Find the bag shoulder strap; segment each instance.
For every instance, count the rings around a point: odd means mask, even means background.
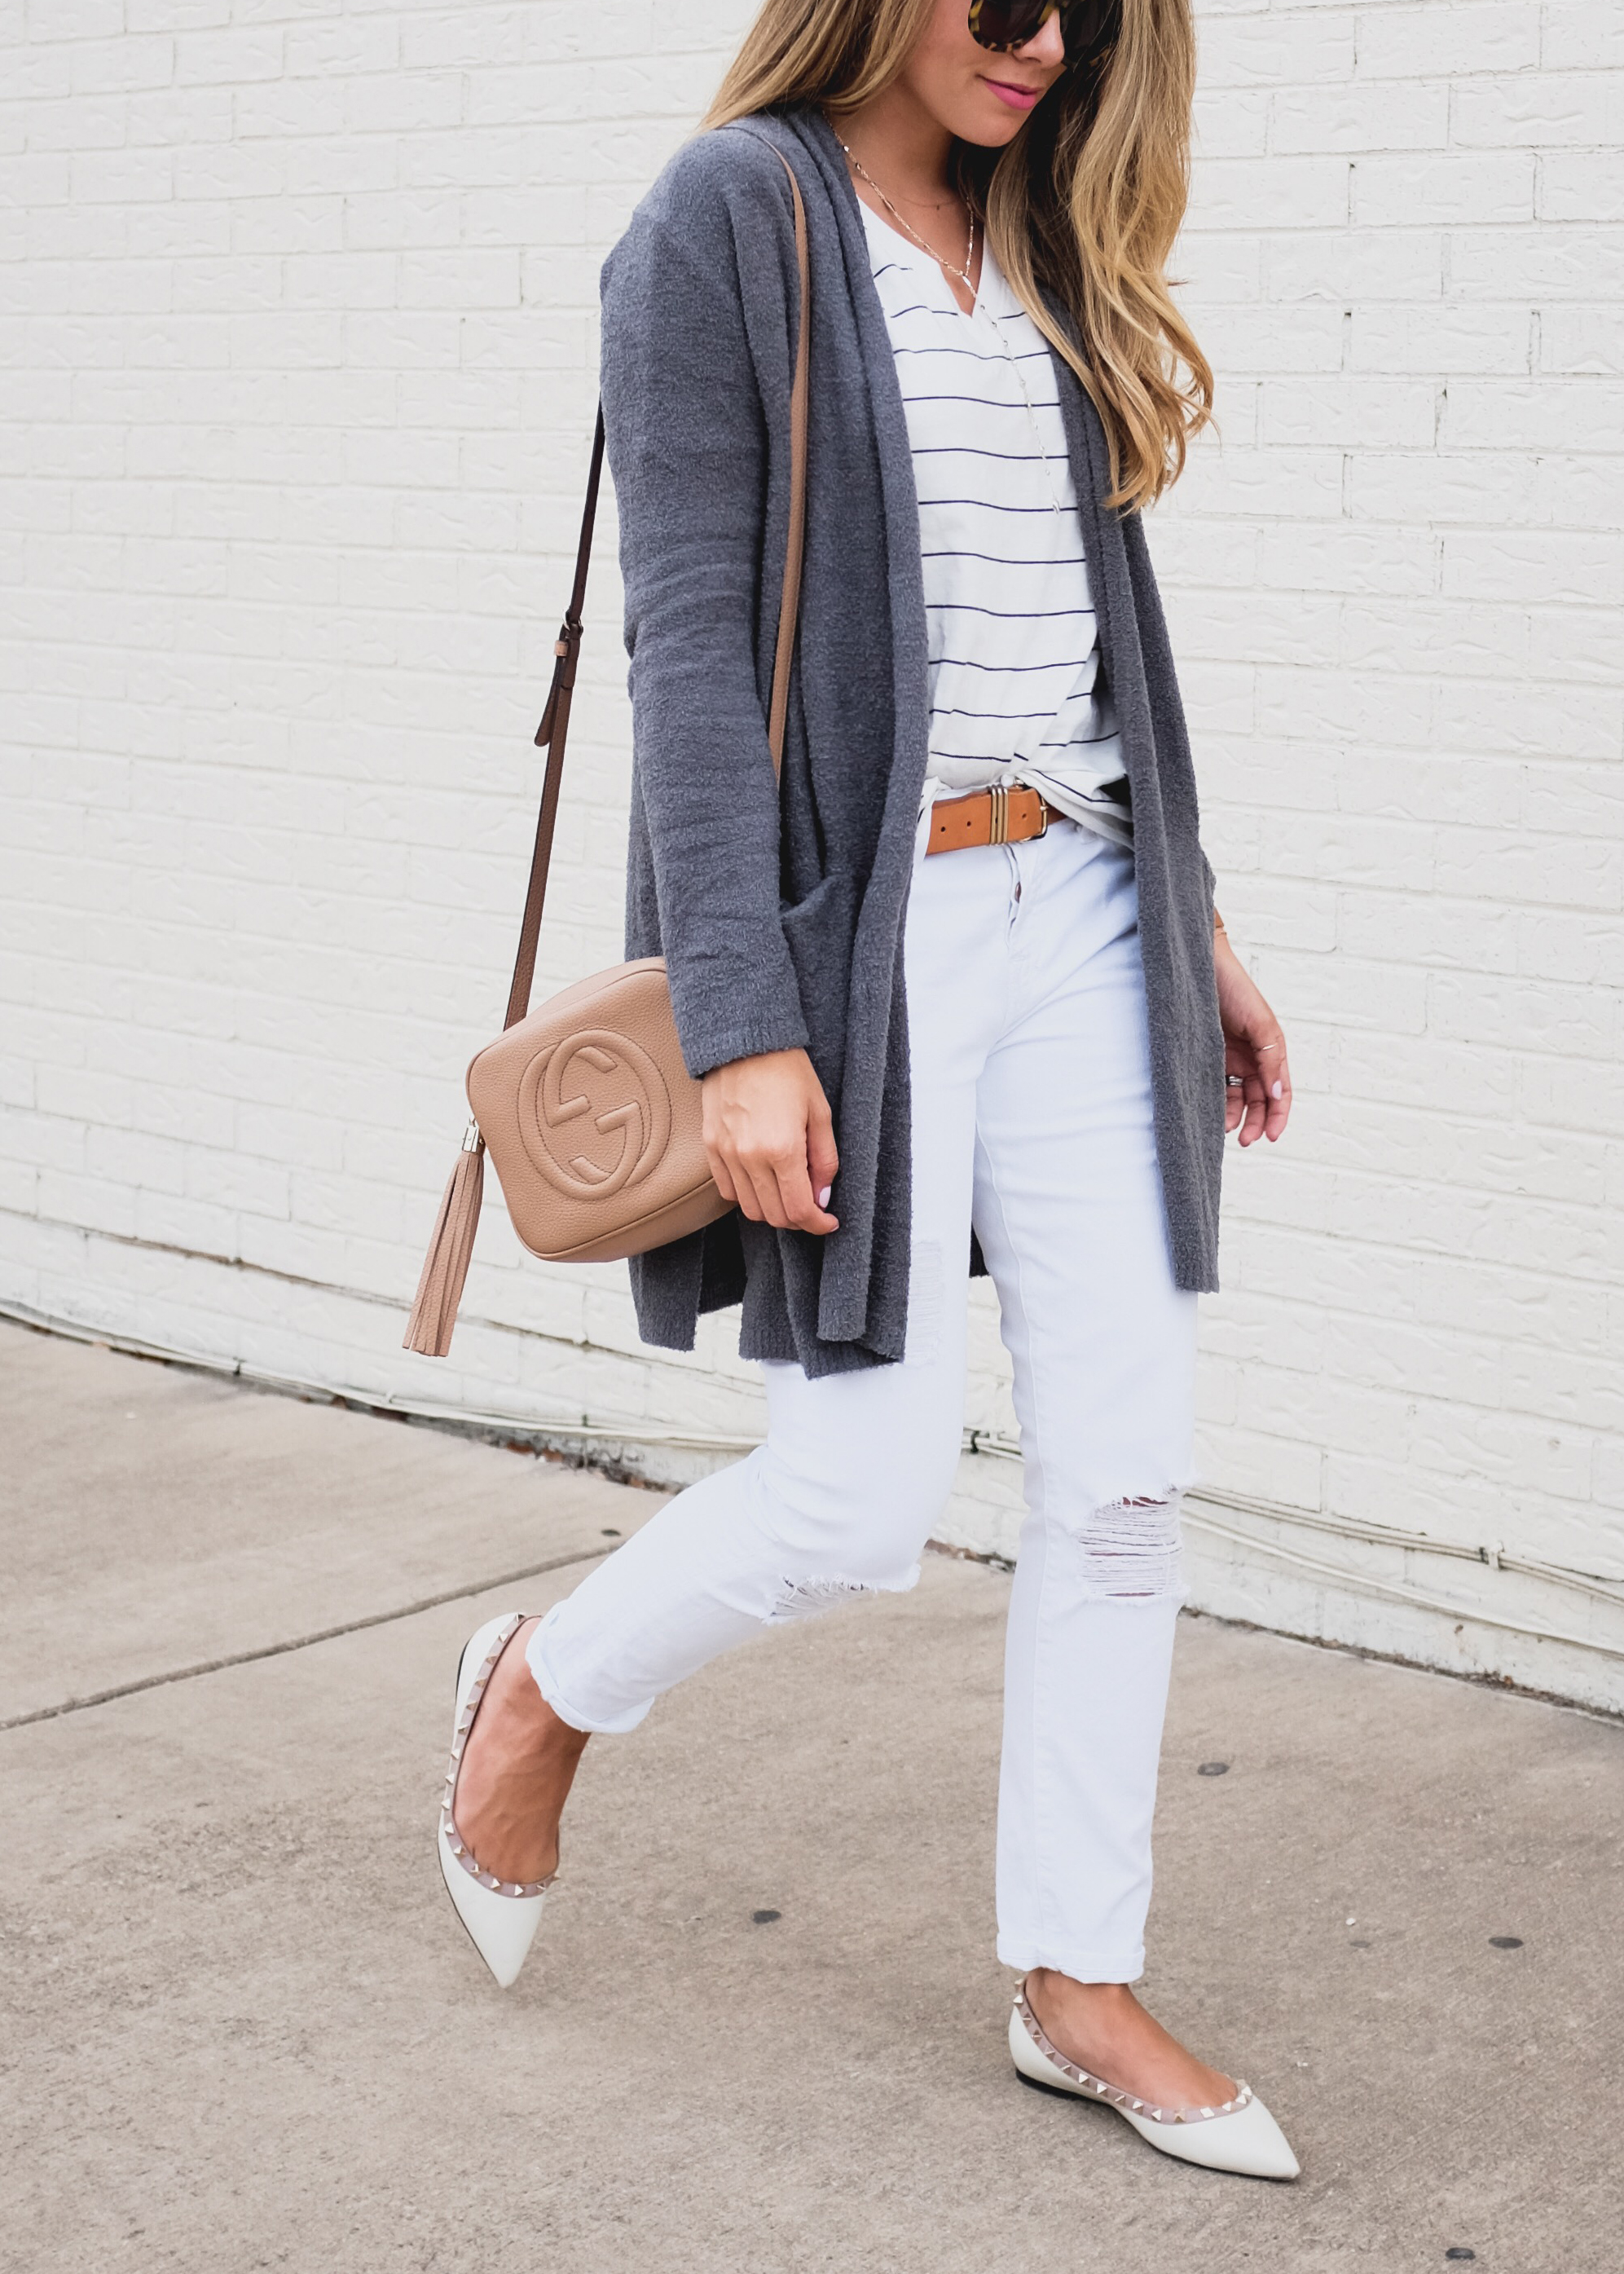
[[[597,418],[571,594],[555,646],[553,676],[535,742],[548,751],[518,948],[503,1027],[509,1028],[528,1014],[561,781],[568,729],[583,626],[582,621],[605,449],[605,423],[601,403]],[[803,198],[793,169],[777,145],[770,144],[784,167],[792,193],[799,286],[799,320],[791,403],[791,486],[785,565],[768,717],[768,736],[775,778],[781,775],[793,658],[796,637],[805,532],[809,388],[809,247]]]

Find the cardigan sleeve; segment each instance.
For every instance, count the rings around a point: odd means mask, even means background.
[[[766,728],[763,621],[775,627],[787,498],[787,430],[794,306],[793,230],[787,184],[771,152],[741,153],[738,135],[706,135],[679,155],[605,264],[603,279],[602,386],[610,463],[618,506],[634,719],[634,765],[673,1008],[686,1064],[695,1077],[738,1058],[806,1044],[809,1035],[780,917],[779,807]]]

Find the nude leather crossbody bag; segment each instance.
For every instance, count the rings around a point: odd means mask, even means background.
[[[572,592],[556,645],[553,677],[536,742],[548,751],[525,906],[502,1035],[475,1055],[465,1080],[472,1118],[440,1207],[402,1346],[428,1356],[447,1355],[477,1226],[486,1150],[493,1162],[512,1224],[523,1246],[547,1261],[621,1260],[692,1232],[727,1213],[702,1145],[701,1088],[683,1064],[663,959],[633,960],[576,983],[532,1012],[530,1001],[561,779],[605,435],[600,407],[594,439]],[[781,771],[804,542],[808,445],[809,261],[805,208],[793,169],[777,151],[790,179],[799,274],[799,323],[791,413],[791,493],[785,568],[768,716],[768,736],[776,779]]]

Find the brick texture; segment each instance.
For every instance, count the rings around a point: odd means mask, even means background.
[[[523,1257],[492,1204],[452,1363],[409,1359],[396,1346],[426,1227],[462,1123],[459,1069],[500,1014],[538,772],[532,747],[591,422],[597,266],[643,186],[697,115],[749,10],[609,0],[585,12],[467,0],[0,0],[0,670],[5,692],[0,858],[0,1293],[41,1310],[328,1385],[648,1430],[748,1435],[761,1407],[723,1321],[688,1360],[642,1351],[619,1270],[548,1271]],[[1619,606],[1624,595],[1624,225],[1617,146],[1624,52],[1606,0],[1408,0],[1401,6],[1203,6],[1199,156],[1179,273],[1219,373],[1221,426],[1152,529],[1182,658],[1226,915],[1291,1031],[1300,1117],[1281,1153],[1231,1165],[1222,1296],[1207,1306],[1201,1397],[1206,1478],[1231,1494],[1602,1572],[1624,1572],[1624,1404],[1620,1396],[1624,850]],[[1198,1599],[1245,1615],[1624,1705],[1620,1660],[1471,1625],[1471,1610],[1624,1645],[1624,1613],[1487,1567],[1388,1557],[1387,1601],[1197,1536]],[[612,542],[601,556],[538,986],[558,986],[618,955],[627,732]],[[971,1459],[946,1530],[983,1546],[1010,1544],[1014,1468]],[[970,1419],[1010,1427],[995,1317],[976,1295]],[[1391,1587],[1453,1592],[1461,1623],[1406,1607]],[[666,1447],[647,1465],[676,1476],[704,1456]]]
[[[1203,1393],[1207,1476],[1241,1493],[1602,1572],[1624,1570],[1617,1387],[1623,1111],[1619,944],[1624,874],[1620,588],[1624,483],[1617,178],[1622,48],[1605,5],[1423,4],[1206,11],[1199,159],[1182,263],[1188,307],[1219,362],[1221,425],[1154,531],[1186,681],[1226,917],[1289,1026],[1299,1108],[1287,1152],[1232,1163],[1225,1217],[1225,1293],[1207,1307]],[[1624,1621],[1522,1583],[1477,1601],[1620,1641]],[[1413,1621],[1395,1604],[1352,1637],[1407,1649]],[[1233,1608],[1269,1585],[1208,1573],[1212,1595]],[[1440,1568],[1413,1557],[1391,1579],[1435,1587]],[[1617,1701],[1598,1657],[1589,1679]]]

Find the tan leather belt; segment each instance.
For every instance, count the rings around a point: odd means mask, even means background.
[[[1024,786],[1011,788],[996,787],[936,803],[932,807],[927,853],[932,855],[961,848],[1031,840],[1045,835],[1051,818],[1063,817],[1038,792]]]

